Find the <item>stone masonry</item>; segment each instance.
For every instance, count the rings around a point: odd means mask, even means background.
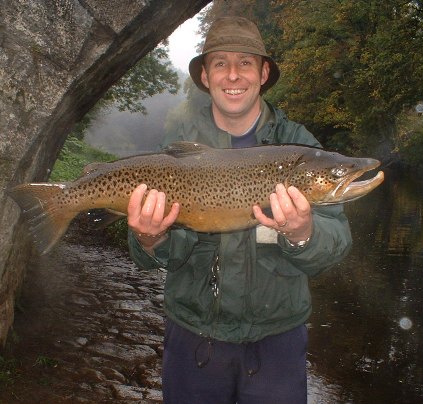
[[[14,302],[25,274],[25,264],[30,252],[30,244],[17,206],[7,195],[6,190],[13,185],[24,182],[45,181],[69,132],[75,124],[123,74],[183,22],[194,15],[211,0],[0,0],[0,347],[4,343],[13,320]]]

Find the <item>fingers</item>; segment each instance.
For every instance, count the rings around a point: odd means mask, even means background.
[[[258,205],[253,207],[253,212],[259,223],[272,228],[283,234],[293,238],[301,238],[310,236],[312,227],[312,221],[311,208],[309,203],[302,193],[296,188],[292,186],[287,189],[283,184],[278,184],[274,193],[270,194],[270,205],[272,212],[273,218],[267,217]]]
[[[173,225],[175,222],[179,214],[180,208],[180,207],[179,203],[175,202],[172,206],[170,211],[168,215],[164,218],[163,223],[166,229]]]
[[[174,203],[171,208],[169,214],[165,217],[166,207],[166,196],[165,194],[154,189],[147,192],[147,186],[143,183],[133,191],[128,204],[128,225],[134,232],[139,233],[147,234],[155,236],[166,231],[175,221],[179,213],[180,208],[178,203]]]
[[[260,207],[261,206],[255,205],[253,207],[253,213],[255,217],[259,222],[260,223],[265,226],[274,228],[275,227],[275,223],[274,219],[270,218],[265,215]]]
[[[301,216],[305,216],[309,214],[311,210],[311,208],[310,204],[303,194],[296,188],[292,186],[291,186],[287,189],[287,193],[291,199],[294,206],[295,206],[297,213]]]
[[[141,184],[133,191],[129,201],[127,210],[128,216],[128,225],[132,228],[137,225],[138,219],[141,213],[142,201],[147,188],[146,184]]]
[[[271,194],[271,202],[272,212],[277,223],[283,225],[286,221],[295,219],[298,217],[304,217],[309,215],[311,211],[310,204],[303,194],[295,187],[290,186],[287,190],[283,184],[278,184],[276,188],[276,192],[272,198]]]
[[[162,222],[164,214],[165,196],[162,192],[158,192],[158,191],[154,189],[149,192],[141,209],[141,213],[139,219],[140,225],[146,228],[148,233],[154,234],[155,231],[159,229]]]
[[[291,200],[284,185],[278,184],[276,187],[276,192],[270,195],[270,201],[273,217],[278,227],[284,227],[287,223],[289,215],[291,218],[295,209]]]

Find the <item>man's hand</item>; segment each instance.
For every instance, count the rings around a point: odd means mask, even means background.
[[[141,184],[133,191],[128,204],[128,225],[143,246],[150,249],[157,244],[164,240],[167,231],[172,224],[176,221],[180,207],[178,203],[173,204],[169,213],[165,217],[166,199],[166,195],[162,192],[153,189],[148,192],[146,184]],[[146,201],[143,202],[144,196]]]
[[[257,220],[263,225],[273,229],[282,234],[290,241],[294,243],[308,239],[312,233],[313,224],[310,204],[301,192],[297,188],[290,186],[287,190],[283,184],[278,184],[275,192],[270,195],[270,201],[273,218],[266,216],[258,205],[253,206],[253,212]]]

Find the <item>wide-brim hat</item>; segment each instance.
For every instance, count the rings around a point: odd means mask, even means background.
[[[263,93],[275,84],[279,78],[280,74],[279,68],[272,58],[268,56],[261,36],[257,26],[246,18],[232,16],[234,17],[222,17],[215,20],[212,24],[208,32],[204,46],[201,54],[193,58],[189,64],[189,71],[192,79],[198,88],[203,91],[208,93],[209,89],[203,85],[201,78],[202,66],[204,62],[204,56],[210,52],[221,51],[235,52],[252,54],[261,56],[268,61],[270,67],[268,80],[261,86],[261,93]]]

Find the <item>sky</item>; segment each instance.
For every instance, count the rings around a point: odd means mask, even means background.
[[[188,72],[188,65],[190,60],[197,55],[196,49],[196,45],[200,42],[201,38],[196,32],[198,28],[198,20],[196,15],[192,19],[187,20],[174,31],[169,38],[169,57],[173,65],[177,68],[185,72]]]

